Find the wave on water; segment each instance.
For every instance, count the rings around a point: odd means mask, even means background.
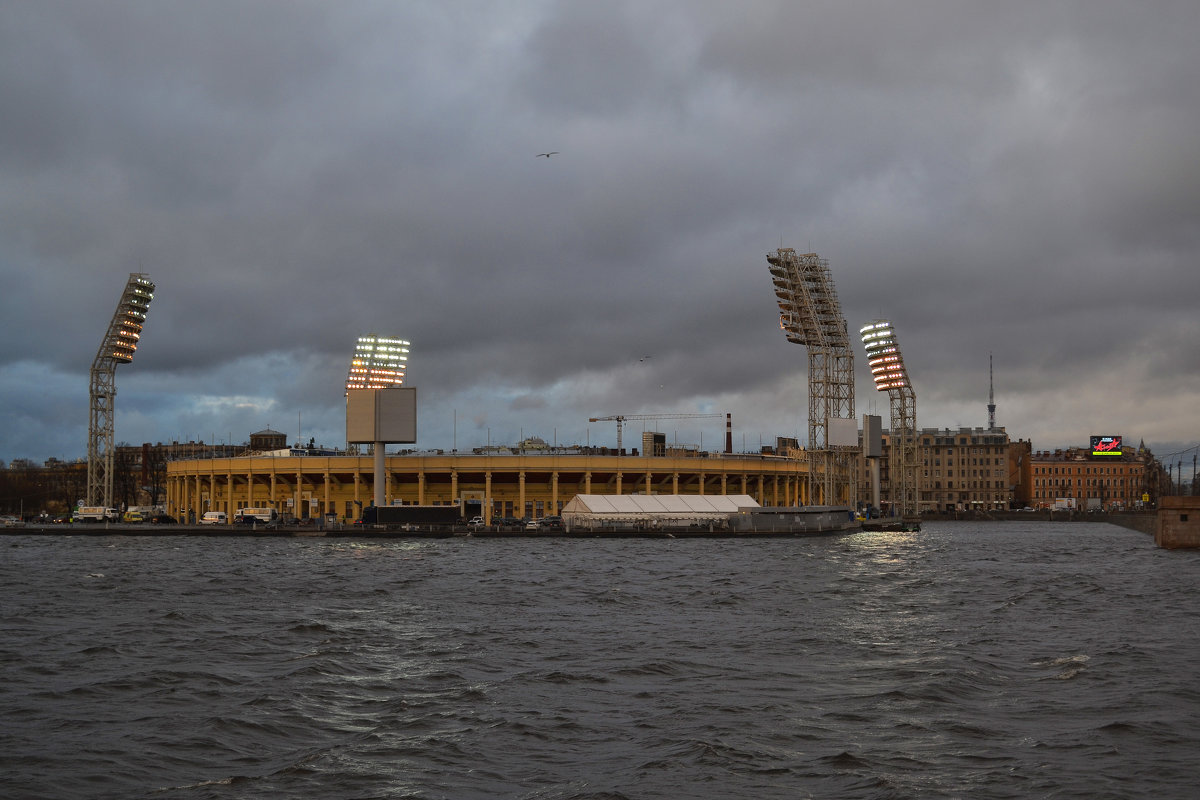
[[[900,541],[867,536],[779,540],[542,540],[330,541],[308,538],[15,537],[0,562],[0,771],[7,797],[112,800],[153,795],[220,800],[233,797],[394,798],[475,800],[674,800],[680,797],[755,798],[1124,798],[1192,799],[1200,694],[1192,679],[1200,647],[1187,597],[1200,580],[1200,559],[1166,558],[1139,535],[1107,525],[934,524]]]
[[[1090,656],[1083,654],[1065,656],[1033,661],[1032,666],[1043,668],[1062,669],[1055,674],[1047,676],[1043,679],[1062,680],[1070,680],[1082,674],[1086,669],[1086,664],[1091,660]]]

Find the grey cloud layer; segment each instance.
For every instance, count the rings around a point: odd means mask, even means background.
[[[150,399],[123,388],[118,407],[139,415],[127,438],[152,440],[228,426],[232,407],[246,407],[245,428],[265,406],[322,420],[321,437],[337,443],[339,382],[353,337],[372,329],[414,341],[413,373],[444,421],[446,405],[494,425],[582,427],[587,414],[735,403],[760,431],[792,433],[804,398],[789,391],[805,359],[778,335],[763,254],[781,244],[828,256],[850,327],[882,315],[896,322],[922,402],[922,425],[982,424],[987,353],[995,352],[1010,430],[1050,446],[1078,441],[1092,424],[1170,441],[1192,437],[1187,417],[1143,419],[1133,398],[1142,387],[1184,403],[1197,397],[1194,298],[1200,212],[1196,31],[1200,8],[1186,3],[739,3],[647,3],[191,3],[5,3],[0,23],[0,103],[17,110],[0,121],[0,273],[5,279],[6,376],[41,362],[76,380],[86,409],[86,371],[126,272],[146,270],[160,285],[138,363],[148,385],[181,387]],[[236,376],[256,367],[268,380],[247,404],[196,402],[195,396],[241,397]],[[41,456],[35,440],[5,431],[0,457]],[[10,420],[30,389],[8,381],[0,402]],[[1129,403],[1104,402],[1115,374]],[[653,352],[653,370],[630,371],[640,355]],[[301,379],[269,365],[283,361],[306,371]],[[79,430],[43,452],[70,450]],[[861,370],[860,406],[874,401]],[[45,326],[48,308],[62,313],[61,325]]]

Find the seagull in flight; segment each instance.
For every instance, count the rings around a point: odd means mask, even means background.
[[[536,154],[535,157],[545,157],[549,159],[551,155],[559,154],[559,151],[551,151],[549,152]]]

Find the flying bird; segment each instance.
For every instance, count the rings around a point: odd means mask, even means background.
[[[559,151],[549,151],[551,152],[535,154],[535,157],[545,157],[549,159],[551,155],[559,154]]]

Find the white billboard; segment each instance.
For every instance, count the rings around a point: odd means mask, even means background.
[[[828,417],[827,422],[827,446],[832,447],[857,447],[859,443],[857,423],[853,418],[842,418]]]

